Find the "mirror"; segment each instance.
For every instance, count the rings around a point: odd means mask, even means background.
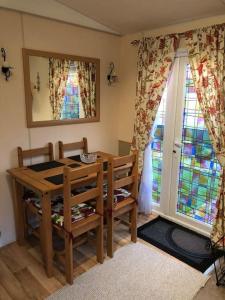
[[[100,60],[95,58],[82,57],[27,49],[23,49],[24,76],[27,120],[27,127],[36,127],[78,123],[97,122],[100,118]]]

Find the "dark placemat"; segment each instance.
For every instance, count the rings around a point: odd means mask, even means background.
[[[68,158],[78,162],[82,162],[80,158],[80,155],[74,155],[76,156],[72,156],[68,157]],[[107,171],[108,167],[108,162],[106,161],[104,162],[103,163],[103,170],[106,171]],[[97,158],[98,158],[102,157],[98,155]],[[71,166],[70,164],[69,166]]]
[[[106,161],[104,162],[103,163],[103,171],[107,171],[108,167],[108,162]]]
[[[81,162],[81,160],[80,155],[75,155],[73,156],[69,156],[68,158],[75,161],[80,162]]]
[[[46,180],[56,185],[64,184],[63,183],[63,174],[60,174],[56,175],[44,178]],[[78,178],[77,179],[77,180],[83,178],[88,176],[83,176]]]
[[[150,243],[189,265],[198,270],[204,273],[222,253],[218,253],[213,255],[211,247],[210,239],[185,227],[163,218],[159,216],[153,220],[145,224],[138,228],[138,237]]]
[[[35,164],[33,165],[27,166],[27,168],[32,169],[34,171],[38,172],[54,168],[59,167],[65,165],[65,164],[60,162],[54,161],[50,161],[52,162],[47,162]]]
[[[64,184],[63,183],[63,174],[60,174],[56,175],[44,178],[46,180],[56,185]]]

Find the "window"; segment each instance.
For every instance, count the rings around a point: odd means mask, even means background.
[[[75,65],[71,65],[70,68],[67,81],[65,92],[64,100],[61,113],[61,119],[67,119],[82,118],[84,117],[82,105],[80,97],[80,93],[78,80],[78,76]]]

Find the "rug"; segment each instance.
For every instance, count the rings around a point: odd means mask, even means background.
[[[100,300],[104,299],[111,300],[130,300],[135,299],[140,300],[144,299],[159,300],[191,300],[200,288],[204,286],[208,279],[208,277],[183,263],[165,254],[160,253],[158,250],[151,246],[147,246],[141,243],[131,243],[121,248],[114,253],[114,258],[106,260],[102,265],[99,264],[75,279],[72,286],[66,286],[49,297],[48,300],[57,300],[61,299],[68,300],[74,299],[79,300]]]
[[[173,256],[202,272],[206,271],[220,255],[218,252],[217,255],[212,255],[210,239],[189,229],[182,226],[159,216],[153,220],[149,222],[138,228],[138,237],[150,243]]]

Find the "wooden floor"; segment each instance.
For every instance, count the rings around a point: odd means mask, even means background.
[[[30,299],[43,299],[63,287],[66,283],[64,275],[57,267],[54,267],[54,275],[52,278],[48,278],[45,273],[42,263],[39,246],[34,242],[31,241],[22,247],[18,246],[17,243],[13,243],[0,249],[0,300],[15,299],[19,299],[23,300]],[[89,244],[84,244],[75,250],[75,262],[77,266],[76,276],[78,276],[89,269],[93,267],[96,263],[95,248],[88,245],[94,242],[90,239]],[[197,295],[196,299],[213,300],[215,295],[217,300],[225,298],[220,298],[220,295],[225,295],[225,289],[218,289],[215,285],[211,278],[208,284],[209,293],[207,290],[207,286]],[[122,224],[117,226],[115,237],[115,244],[117,249],[129,243],[130,243],[130,236],[126,227]],[[139,216],[138,221],[138,226],[145,223],[156,216],[152,215],[148,217],[144,216]],[[213,292],[213,298],[206,296]]]
[[[43,299],[64,286],[66,283],[64,275],[57,267],[54,267],[54,277],[50,278],[47,277],[44,270],[40,253],[40,249],[37,242],[31,241],[27,242],[25,246],[21,247],[16,244],[18,243],[13,243],[0,249],[0,300],[15,299],[19,299],[23,300],[30,299]],[[75,276],[78,276],[92,267],[96,264],[95,247],[90,247],[89,244],[85,244],[75,249],[75,263],[77,266]],[[116,248],[123,246],[130,242],[130,236],[127,229],[124,225],[118,225],[115,236],[115,242]],[[140,216],[139,219],[139,225],[140,225],[148,221],[153,217]]]

